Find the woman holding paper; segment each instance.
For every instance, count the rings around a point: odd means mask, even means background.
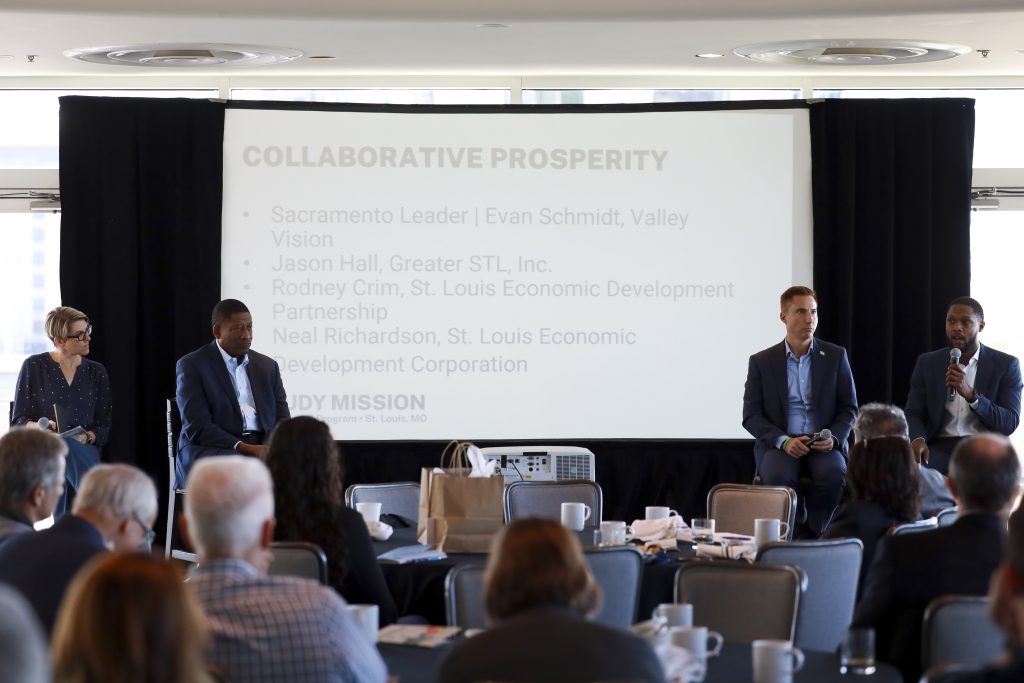
[[[66,463],[66,491],[58,502],[53,516],[58,517],[67,509],[69,492],[77,491],[79,481],[89,469],[100,461],[100,449],[108,440],[111,428],[112,396],[107,372],[102,364],[85,358],[89,353],[93,327],[88,317],[82,312],[70,307],[58,307],[48,313],[45,320],[45,330],[53,345],[52,351],[30,356],[24,361],[18,377],[11,424],[41,427],[63,432],[69,447]]]
[[[307,415],[281,421],[274,429],[267,444],[266,461],[274,482],[276,524],[273,538],[278,541],[298,541],[314,543],[324,551],[328,560],[328,580],[332,587],[350,604],[377,604],[379,609],[381,627],[397,620],[397,608],[384,580],[365,522],[360,514],[342,504],[342,471],[339,453],[328,426],[323,422]]]

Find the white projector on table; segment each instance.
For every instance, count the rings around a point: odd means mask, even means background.
[[[481,452],[487,459],[497,461],[499,473],[503,475],[507,482],[518,481],[549,481],[581,479],[594,481],[594,455],[589,449],[569,446],[513,446],[481,448]]]

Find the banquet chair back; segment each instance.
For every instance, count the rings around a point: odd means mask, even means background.
[[[175,532],[177,519],[175,514],[177,497],[185,495],[185,490],[176,486],[176,461],[178,454],[178,442],[182,427],[182,421],[176,398],[171,397],[166,402],[167,447],[168,461],[168,501],[166,511],[166,531],[164,540],[165,552],[165,557],[196,563],[196,558],[195,554],[182,549],[173,548],[177,536]]]
[[[631,547],[588,548],[584,554],[596,583],[602,588],[603,598],[601,609],[593,620],[606,625],[626,629],[630,628],[636,621],[643,565],[641,554]]]
[[[796,520],[797,500],[796,492],[788,487],[722,483],[712,487],[708,494],[707,503],[707,517],[714,519],[716,524],[716,531],[730,532],[752,536],[754,532],[754,520],[758,518],[775,518],[788,524],[787,540],[792,537]]]
[[[326,555],[320,547],[312,543],[304,542],[273,542],[271,546],[272,559],[267,570],[268,574],[274,576],[295,576],[311,579],[327,585],[328,577],[328,568]]]
[[[902,524],[896,526],[890,530],[889,534],[894,536],[912,533],[916,533],[933,530],[938,528],[938,521],[936,517],[932,517],[914,522]]]
[[[745,561],[701,559],[684,562],[676,574],[675,602],[693,604],[693,622],[720,633],[726,642],[751,642],[758,639],[772,639],[793,640],[802,595],[807,586],[807,577],[801,569],[786,565],[764,564],[750,564]]]
[[[560,520],[561,514],[561,502],[577,502],[587,504],[591,509],[591,515],[584,525],[589,528],[599,527],[602,518],[603,496],[600,485],[591,480],[562,480],[550,482],[518,481],[507,484],[504,493],[504,515],[506,524],[517,519],[532,517]]]
[[[807,587],[800,600],[794,644],[802,649],[829,652],[834,652],[839,646],[852,620],[855,605],[859,575],[863,552],[863,544],[858,538],[796,541],[764,544],[757,552],[756,562],[790,565],[800,568],[807,575]]]
[[[347,487],[345,494],[345,506],[355,509],[357,503],[364,502],[378,502],[382,504],[381,513],[395,515],[409,521],[413,526],[417,525],[419,512],[420,486],[417,482],[408,481],[403,482],[368,484],[353,484]]]
[[[942,510],[936,514],[937,525],[940,527],[946,527],[952,525],[956,520],[958,512],[958,507],[951,507]]]
[[[946,595],[931,601],[926,609],[923,622],[922,663],[925,670],[935,665],[943,663],[987,663],[998,659],[1006,647],[1005,636],[988,616],[988,597]]]
[[[481,565],[458,565],[448,572],[445,581],[445,601],[447,625],[465,628],[481,629],[486,627],[486,614],[484,604],[484,588],[483,583],[485,567]]]

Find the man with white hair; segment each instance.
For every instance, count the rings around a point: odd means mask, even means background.
[[[108,550],[127,551],[150,548],[153,537],[152,525],[157,513],[156,489],[151,479],[138,469],[124,464],[96,465],[83,477],[70,515],[65,515],[50,528],[40,532],[20,534],[0,545],[0,583],[7,583],[20,592],[33,607],[47,633],[52,632],[57,611],[67,586],[79,569],[97,554]]]
[[[34,524],[51,516],[55,506],[63,491],[65,459],[68,449],[65,441],[56,435],[42,430],[26,428],[14,428],[0,439],[0,543],[17,534],[33,530]]]
[[[331,589],[308,579],[266,575],[275,521],[272,479],[263,462],[244,456],[211,456],[197,461],[189,474],[182,532],[196,550],[200,564],[189,578],[211,626],[213,640],[209,662],[233,683],[257,683],[289,680],[310,683],[383,683],[388,675],[381,657],[348,612],[344,601]]]

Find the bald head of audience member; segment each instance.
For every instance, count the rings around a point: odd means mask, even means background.
[[[101,464],[90,469],[81,481],[78,493],[73,503],[72,514],[89,522],[97,528],[111,549],[121,551],[147,549],[152,540],[151,529],[157,513],[156,489],[151,479],[139,469],[125,464]]]
[[[63,439],[48,431],[26,428],[14,428],[0,439],[0,514],[17,513],[33,524],[52,515],[54,507],[63,491],[65,460],[68,448]]]
[[[859,409],[853,429],[856,443],[866,439],[891,436],[901,437],[909,440],[909,429],[904,411],[898,406],[874,402],[863,405]]]
[[[1006,437],[998,434],[985,433],[965,438],[958,443],[950,460],[948,480],[950,488],[959,503],[961,514],[976,512],[986,512],[1005,516],[1018,491],[1021,468],[1014,448]]]
[[[260,570],[265,570],[270,558],[268,550],[273,537],[274,521],[274,503],[272,479],[267,467],[258,459],[242,456],[216,456],[201,459],[192,468],[188,478],[183,531],[195,549],[200,560],[236,559],[245,561]]]

